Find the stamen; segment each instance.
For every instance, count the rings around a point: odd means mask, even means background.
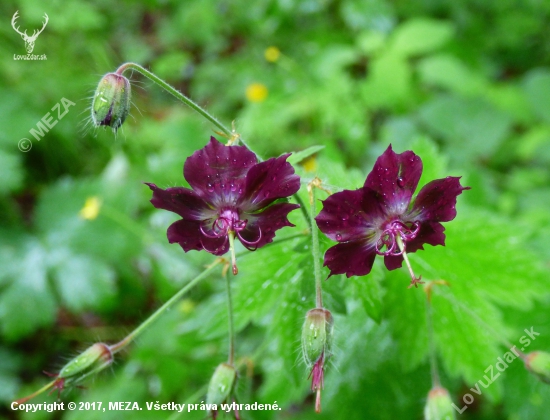
[[[234,243],[235,231],[231,230],[230,229],[227,233],[229,240],[229,244],[231,256],[232,268],[233,274],[236,275],[238,274],[238,269],[236,263],[236,259],[234,247]]]
[[[237,231],[237,235],[245,247],[250,250],[249,246],[252,247],[256,246],[261,240],[262,238],[262,232],[260,227],[258,225],[259,235],[259,236],[257,240],[253,241],[249,241],[243,238],[240,232],[241,231]],[[253,249],[254,251],[257,247]]]
[[[204,225],[207,220],[201,221],[199,228],[202,234],[207,237],[212,239],[216,239],[226,235],[228,226],[226,218],[218,218],[213,224],[211,230],[212,234],[207,233],[204,229]],[[216,233],[215,228],[218,228],[219,233]],[[221,227],[220,224],[220,219],[221,221]]]
[[[411,276],[411,282],[408,288],[410,288],[414,286],[418,289],[418,284],[425,284],[423,283],[425,282],[421,281],[421,276],[417,278],[414,273],[411,265],[408,258],[407,254],[405,250],[405,246],[402,240],[400,235],[398,235],[396,239],[397,239],[397,243],[400,249]]]

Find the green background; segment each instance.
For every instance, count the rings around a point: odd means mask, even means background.
[[[458,198],[458,217],[446,225],[446,247],[431,247],[410,256],[416,272],[428,280],[447,280],[452,287],[435,287],[433,298],[435,341],[443,383],[459,408],[463,397],[507,351],[499,336],[517,345],[526,328],[541,333],[526,350],[550,350],[550,36],[550,2],[530,0],[468,1],[303,0],[211,1],[20,1],[3,1],[0,8],[0,380],[1,417],[25,419],[72,418],[172,418],[170,412],[115,412],[13,413],[8,403],[36,390],[49,379],[41,371],[56,373],[69,359],[96,341],[116,343],[214,259],[209,253],[184,251],[167,243],[165,230],[177,217],[150,205],[151,192],[142,182],[153,182],[162,187],[185,185],[181,170],[187,156],[205,145],[213,131],[212,125],[138,74],[131,75],[133,102],[131,114],[117,135],[90,126],[90,100],[101,76],[129,60],[142,64],[194,99],[229,127],[232,122],[254,151],[265,158],[322,144],[313,164],[295,166],[302,179],[301,196],[307,204],[306,184],[317,174],[331,191],[361,187],[376,158],[391,143],[397,152],[413,149],[424,161],[422,184],[448,175],[462,176],[461,184],[473,187]],[[306,311],[314,306],[314,278],[309,235],[240,255],[238,276],[232,279],[237,330],[238,400],[244,403],[277,401],[283,411],[241,413],[244,419],[420,419],[431,383],[423,289],[409,289],[406,270],[387,271],[378,259],[371,274],[362,278],[335,276],[324,282],[325,304],[335,317],[335,354],[325,380],[322,415],[315,415],[307,370],[300,357],[300,330]],[[216,270],[95,379],[62,394],[61,401],[115,401],[201,403],[214,368],[226,359],[227,327],[224,281]],[[550,388],[526,372],[518,359],[460,415],[461,419],[547,419],[550,411]],[[43,13],[49,14],[49,24],[37,39],[33,53],[48,56],[45,61],[19,61],[12,56],[25,54],[24,43],[9,23],[17,9],[21,30],[41,27]],[[77,104],[38,141],[28,133],[63,97]],[[279,231],[276,240],[304,232],[308,226],[299,210],[289,217],[298,227]],[[78,215],[89,196],[102,200],[97,218],[88,221]],[[255,82],[268,88],[265,101],[250,101],[245,91]],[[263,52],[272,45],[282,52],[276,62],[267,61]],[[23,154],[16,145],[22,137],[32,140],[32,149]],[[203,419],[206,413],[184,413],[180,418]],[[30,402],[56,401],[44,394]],[[321,235],[323,251],[334,244]]]

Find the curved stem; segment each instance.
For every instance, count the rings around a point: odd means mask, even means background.
[[[227,137],[231,138],[235,134],[230,130],[217,119],[200,106],[169,84],[137,63],[130,62],[122,64],[115,73],[121,76],[125,71],[130,69],[135,70],[155,83],[160,87],[168,92],[208,120],[226,135]],[[250,150],[250,149],[244,140],[239,135],[238,140]]]
[[[117,353],[128,345],[137,337],[142,333],[168,309],[192,288],[206,277],[216,266],[222,262],[222,259],[218,258],[201,273],[188,283],[158,309],[148,318],[122,340],[114,345],[110,346],[110,349],[113,354]]]
[[[45,391],[51,388],[55,385],[57,380],[53,380],[38,390],[31,394],[25,397],[15,401],[17,405],[26,403],[26,402],[40,394]]]
[[[231,286],[229,276],[225,275],[226,281],[227,293],[228,313],[229,335],[229,347],[228,364],[233,366],[234,362],[235,344],[234,328],[233,317],[233,311],[231,290]]]

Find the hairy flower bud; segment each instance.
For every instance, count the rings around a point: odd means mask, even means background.
[[[308,367],[312,365],[324,354],[326,360],[330,354],[332,346],[333,324],[333,318],[329,310],[318,308],[308,311],[302,330],[302,350],[305,363]]]
[[[536,352],[529,353],[524,360],[526,368],[532,373],[540,380],[546,383],[550,384],[550,353],[539,351],[534,351]]]
[[[94,96],[92,106],[92,118],[93,122],[96,127],[103,126],[111,127],[115,132],[124,122],[129,113],[131,92],[130,83],[126,77],[115,73],[107,73],[100,81]]]
[[[61,370],[57,376],[61,379],[65,379],[74,378],[76,375],[80,377],[100,370],[112,363],[113,357],[111,350],[105,343],[95,343],[82,353],[67,363]]]
[[[226,363],[221,363],[216,369],[210,381],[207,393],[207,404],[214,404],[219,405],[226,401],[231,393],[236,379],[236,371],[234,367]]]
[[[310,376],[312,380],[311,390],[316,392],[316,403],[315,408],[317,413],[321,411],[321,391],[324,385],[324,374],[325,364],[332,354],[333,330],[333,319],[332,314],[328,310],[320,308],[316,308],[308,311],[302,330],[302,352],[304,360],[309,370],[311,369]]]
[[[439,386],[436,386],[430,390],[424,412],[424,420],[455,420],[455,415],[453,409],[452,402],[449,393],[446,389]]]

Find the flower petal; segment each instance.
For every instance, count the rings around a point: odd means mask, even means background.
[[[406,211],[420,179],[423,167],[421,159],[411,151],[406,151],[400,154],[396,154],[390,145],[387,149],[376,161],[373,169],[367,177],[364,186],[370,188],[375,191],[384,198],[388,209],[387,212],[393,214],[401,214]]]
[[[324,257],[324,265],[328,267],[331,271],[329,277],[336,274],[346,274],[347,277],[355,276],[362,276],[370,273],[376,254],[374,246],[362,241],[354,241],[352,242],[340,243],[328,249]]]
[[[209,238],[203,235],[200,230],[200,224],[201,222],[193,220],[179,220],[170,225],[167,231],[167,235],[169,243],[178,243],[186,253],[191,250],[204,250],[218,256],[224,254],[228,251],[229,247],[227,236],[223,236],[219,238]]]
[[[242,205],[245,211],[252,211],[264,208],[279,198],[287,197],[296,193],[300,187],[300,180],[299,176],[295,174],[294,168],[286,160],[290,154],[286,154],[279,157],[266,160],[251,167],[246,176],[246,182],[244,191],[241,200]]]
[[[226,146],[211,137],[210,141],[204,148],[197,151],[187,159],[184,165],[184,176],[195,192],[209,203],[217,207],[224,204],[235,204],[243,190],[246,179],[246,175],[250,168],[257,164],[257,158],[255,154],[243,146]]]
[[[249,219],[245,229],[239,232],[241,241],[245,245],[250,248],[259,248],[272,241],[277,230],[285,226],[295,226],[287,220],[287,216],[290,211],[297,209],[300,205],[287,203],[280,203],[270,206],[262,212],[249,215],[245,213],[242,217]]]
[[[188,220],[200,220],[212,217],[215,213],[208,206],[206,202],[193,191],[189,189],[181,187],[177,187],[169,188],[165,190],[152,183],[146,183],[153,192],[153,196],[150,201],[156,208],[168,210],[173,212]]]
[[[432,221],[445,222],[453,220],[456,216],[456,202],[457,196],[461,194],[463,190],[467,190],[471,187],[462,187],[460,184],[460,177],[447,177],[445,178],[432,181],[424,186],[420,191],[410,212],[410,216],[404,216],[410,220],[421,221],[431,220]]]
[[[325,235],[331,239],[339,242],[343,242],[360,239],[364,240],[372,236],[378,224],[384,217],[383,209],[380,205],[380,201],[377,196],[376,192],[368,188],[362,188],[355,190],[346,190],[333,194],[323,201],[323,208],[315,219],[319,228]]]

